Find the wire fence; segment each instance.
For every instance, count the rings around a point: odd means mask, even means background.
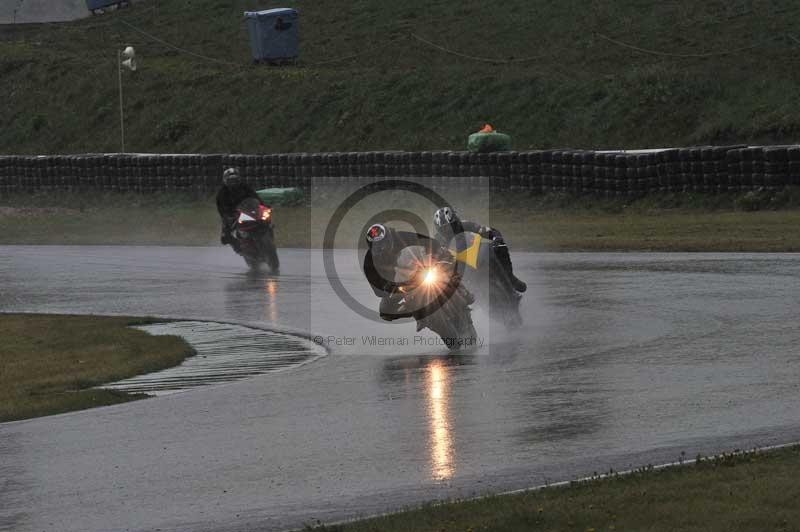
[[[417,33],[404,31],[394,34],[386,41],[375,41],[359,52],[313,61],[300,60],[293,63],[296,67],[320,67],[339,64],[381,53],[389,48],[402,46],[414,41],[432,51],[476,63],[498,65],[517,65],[555,59],[567,49],[576,50],[580,47],[576,43],[570,48],[559,47],[554,52],[552,44],[548,44],[549,53],[517,57],[490,57],[473,54],[462,50],[458,50]],[[126,28],[149,41],[193,59],[224,67],[243,68],[251,65],[251,61],[247,60],[238,61],[216,57],[213,55],[178,45],[139,26],[147,17],[157,11],[158,6],[151,6],[105,21],[82,22],[77,28],[83,31],[91,31],[116,26]],[[633,44],[623,37],[616,37],[595,30],[591,35],[614,46],[637,54],[676,59],[709,59],[753,52],[758,49],[781,40],[791,44],[787,49],[796,50],[800,40],[790,33],[779,33],[755,43],[720,50],[681,52],[655,49]],[[51,23],[45,25],[50,29],[76,29],[70,25]]]
[[[713,52],[693,53],[679,53],[669,52],[647,49],[626,43],[598,32],[596,35],[600,38],[614,44],[640,53],[664,57],[679,58],[710,58],[741,53],[747,51],[753,50],[764,45],[763,43],[759,43],[732,49]]]
[[[182,53],[201,60],[223,65],[240,67],[245,65],[244,64],[218,59],[198,53],[192,51],[172,44],[141,29],[126,21],[121,19],[119,22],[125,26],[146,37],[175,51]]]
[[[377,43],[361,52],[319,61],[297,63],[298,66],[308,66],[315,67],[345,62],[351,60],[377,54],[389,47],[413,40],[431,49],[445,54],[480,63],[500,65],[511,65],[529,63],[554,58],[554,53],[541,54],[523,57],[496,58],[475,55],[461,51],[455,50],[414,33],[409,32],[395,36],[385,43]],[[770,42],[774,42],[781,35],[773,36],[770,40],[739,47],[717,51],[684,53],[650,49],[634,45],[598,32],[594,32],[597,37],[616,46],[642,54],[679,59],[705,59],[740,54],[758,49],[765,46]],[[196,59],[229,66],[244,66],[248,63],[237,63],[201,54],[173,44],[139,28],[121,18],[119,22],[136,32],[150,39],[171,49],[188,55]],[[800,41],[791,34],[785,34],[786,38],[796,43]]]

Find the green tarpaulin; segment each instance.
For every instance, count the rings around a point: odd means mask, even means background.
[[[268,205],[279,205],[283,206],[292,205],[296,205],[302,203],[304,198],[304,194],[301,188],[294,187],[292,188],[270,188],[259,190],[256,192],[263,202]]]
[[[478,132],[470,135],[468,139],[467,147],[468,151],[481,153],[486,152],[507,151],[511,151],[511,137],[506,134],[495,132]]]

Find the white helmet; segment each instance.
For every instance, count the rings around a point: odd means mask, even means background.
[[[444,207],[437,210],[434,215],[434,222],[436,227],[439,228],[446,226],[458,221],[458,217],[454,209],[450,207]]]
[[[229,167],[224,171],[223,176],[223,183],[226,185],[232,185],[240,182],[241,180],[239,173],[237,169],[233,167]]]

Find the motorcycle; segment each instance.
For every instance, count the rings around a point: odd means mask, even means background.
[[[487,306],[491,318],[504,324],[507,330],[512,330],[521,327],[523,323],[519,308],[522,296],[514,288],[508,273],[497,258],[495,251],[495,246],[504,245],[482,237],[476,233],[464,232],[463,237],[455,237],[450,244],[452,253],[457,261],[464,263],[463,274],[463,280],[468,289],[475,295],[478,305]]]
[[[477,333],[472,319],[470,306],[474,301],[473,296],[461,282],[461,277],[455,270],[454,262],[443,261],[435,262],[428,259],[407,261],[399,266],[398,270],[411,271],[410,280],[403,282],[398,290],[400,299],[398,309],[402,313],[411,313],[417,324],[417,332],[427,328],[437,334],[451,351],[474,346],[477,340]]]
[[[237,207],[231,233],[237,244],[233,246],[235,251],[243,257],[248,266],[252,269],[256,269],[265,262],[273,273],[279,273],[280,264],[274,241],[274,231],[271,207],[263,204],[255,198],[248,198],[241,202]]]

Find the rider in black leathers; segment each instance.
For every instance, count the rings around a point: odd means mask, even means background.
[[[395,275],[395,267],[403,249],[413,246],[422,246],[425,250],[426,255],[436,260],[451,258],[451,254],[438,241],[427,236],[416,233],[395,230],[380,224],[374,224],[367,231],[365,236],[368,246],[368,250],[364,258],[363,269],[366,277],[376,296],[381,297],[379,312],[381,318],[388,321],[412,316],[412,312],[401,312],[398,308],[403,296],[399,289],[401,285],[394,281]]]
[[[223,185],[218,192],[216,199],[216,203],[222,226],[220,240],[221,244],[231,244],[237,252],[238,250],[238,242],[232,235],[232,231],[235,223],[236,207],[244,200],[250,198],[254,198],[261,201],[255,190],[242,180],[236,168],[227,168],[223,174]]]
[[[442,207],[435,212],[434,221],[437,232],[437,239],[444,243],[449,243],[454,236],[462,232],[476,233],[482,237],[491,240],[494,244],[493,248],[496,258],[506,272],[515,290],[519,292],[525,292],[527,288],[526,284],[514,275],[508,248],[500,231],[488,226],[482,226],[473,222],[460,220],[454,209],[450,207]]]

